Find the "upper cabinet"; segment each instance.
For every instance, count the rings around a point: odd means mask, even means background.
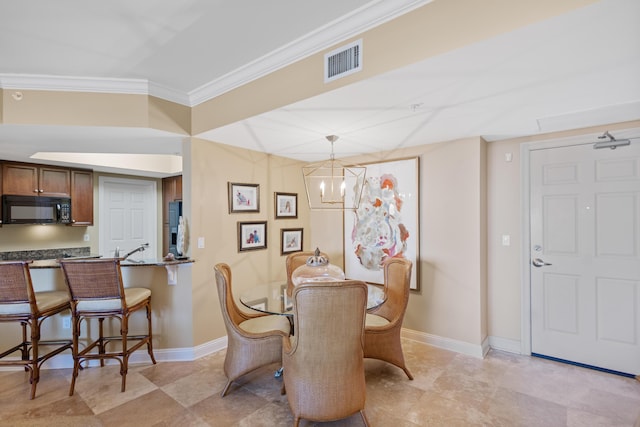
[[[70,197],[71,184],[70,175],[70,169],[45,165],[39,165],[24,163],[2,162],[2,194],[9,195],[32,195],[58,197]]]
[[[71,199],[71,226],[84,226],[93,225],[93,192],[93,170],[73,169],[46,165],[14,162],[8,161],[1,161],[0,194],[7,195],[61,197]]]
[[[93,171],[89,170],[71,170],[71,208],[72,226],[84,226],[93,225]]]

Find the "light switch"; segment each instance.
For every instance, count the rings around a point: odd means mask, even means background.
[[[512,153],[509,152],[504,154],[505,160],[507,162],[511,162],[513,158]]]
[[[510,235],[502,235],[502,245],[505,246],[510,246]]]
[[[198,237],[197,244],[198,248],[201,249],[205,248],[205,238],[203,237]]]

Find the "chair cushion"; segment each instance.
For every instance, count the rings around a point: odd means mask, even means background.
[[[121,303],[120,299],[114,298],[113,299],[95,300],[82,300],[78,301],[77,308],[78,311],[109,311],[121,309]],[[151,296],[151,291],[146,288],[125,288],[125,301],[127,306],[131,306],[140,303]]]
[[[368,314],[367,312],[365,320],[365,328],[368,327],[378,327],[388,325],[390,322],[385,318],[384,317],[373,314]]]
[[[65,291],[47,291],[43,292],[35,292],[37,306],[39,311],[43,311],[58,306],[63,305],[69,301],[69,294]],[[0,304],[0,314],[8,315],[9,314],[31,314],[31,309],[29,303],[20,303],[18,304]]]
[[[281,315],[267,315],[249,319],[240,323],[238,326],[245,331],[251,333],[262,333],[275,330],[279,330],[288,335],[290,332],[290,324],[286,317]]]

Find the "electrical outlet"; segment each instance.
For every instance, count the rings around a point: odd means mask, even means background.
[[[62,324],[63,329],[70,329],[71,327],[71,317],[69,316],[65,316],[61,319],[63,319],[63,326]]]
[[[84,236],[83,237],[85,242],[90,241],[90,235],[88,234],[84,234]]]

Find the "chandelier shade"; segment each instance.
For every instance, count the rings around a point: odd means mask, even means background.
[[[332,134],[326,137],[331,143],[331,156],[329,160],[304,166],[302,170],[309,206],[313,210],[350,210],[358,208],[366,176],[366,167],[357,165],[347,165],[334,158],[333,144],[338,137]]]

